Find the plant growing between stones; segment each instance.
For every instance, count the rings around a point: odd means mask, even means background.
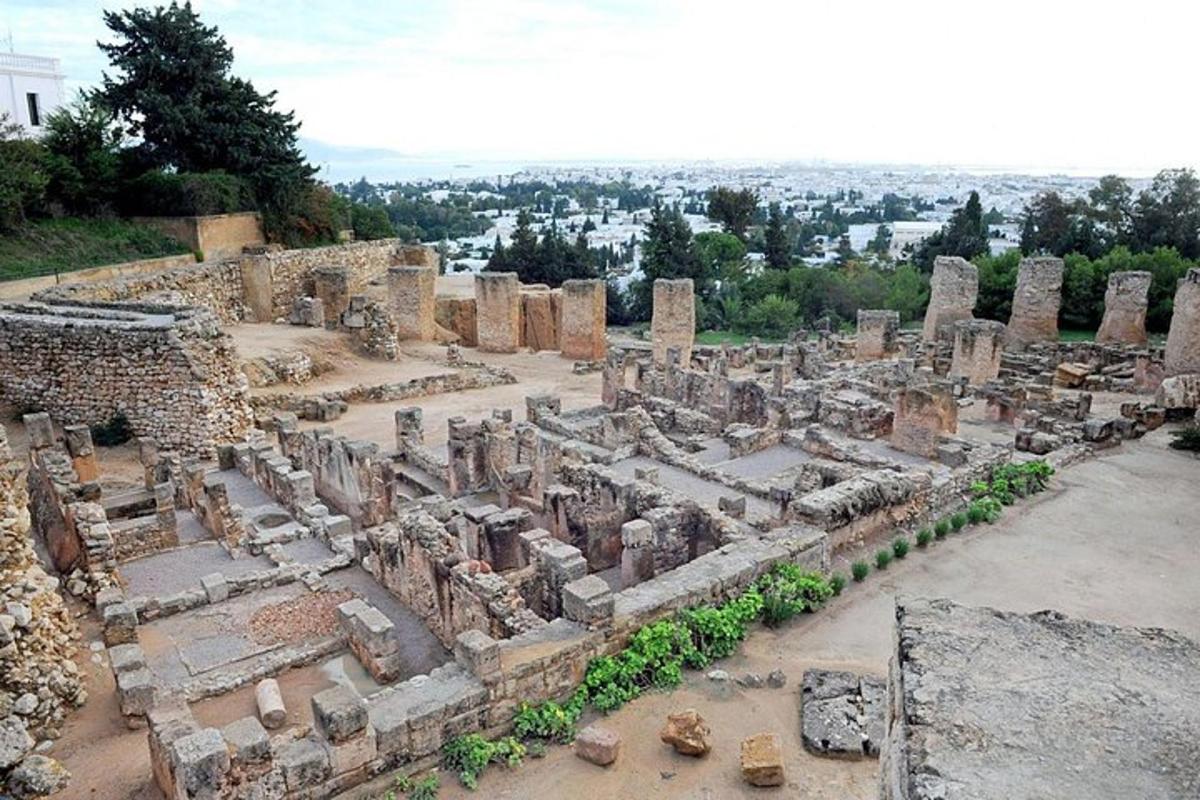
[[[870,568],[867,562],[860,560],[853,562],[851,569],[852,578],[857,582],[862,582],[868,576]]]

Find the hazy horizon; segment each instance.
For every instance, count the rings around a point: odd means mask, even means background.
[[[1037,3],[1021,0],[983,7],[933,0],[909,5],[866,0],[852,6],[814,7],[749,0],[730,13],[727,5],[673,0],[647,4],[630,0],[416,0],[401,7],[377,0],[353,4],[198,0],[193,4],[206,24],[217,26],[235,50],[234,73],[252,80],[260,90],[277,90],[279,107],[295,110],[305,139],[341,149],[384,149],[414,161],[587,164],[725,162],[759,164],[787,162],[1088,176],[1113,173],[1142,178],[1165,167],[1200,165],[1192,139],[1199,114],[1182,91],[1200,8],[1161,1]],[[128,0],[10,0],[0,12],[0,33],[11,29],[15,51],[61,58],[71,91],[95,84],[106,65],[94,42],[107,38],[100,9],[139,5]]]

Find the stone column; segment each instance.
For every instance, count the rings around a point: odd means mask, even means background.
[[[1191,268],[1179,283],[1174,301],[1173,312],[1164,355],[1164,368],[1167,376],[1189,373],[1200,373],[1200,268]]]
[[[1061,292],[1064,270],[1064,260],[1054,257],[1038,257],[1021,259],[1012,305],[1012,311],[1006,334],[1006,346],[1020,350],[1031,344],[1041,342],[1056,342],[1058,338],[1058,316],[1061,303]]]
[[[1003,323],[989,320],[962,320],[954,324],[954,346],[951,366],[949,372],[950,377],[957,378],[965,377],[970,385],[980,385],[998,377],[1004,341],[1005,327]]]
[[[938,331],[960,320],[972,318],[978,294],[978,271],[974,265],[959,257],[938,256],[935,260],[931,283],[931,293],[923,328],[923,341],[930,342],[937,338]]]
[[[436,270],[428,267],[412,266],[389,267],[387,275],[387,283],[390,313],[397,328],[397,338],[401,340],[412,339],[431,342],[435,337],[435,292]]]
[[[562,285],[562,318],[560,328],[560,350],[563,357],[586,361],[598,361],[606,356],[606,311],[607,299],[605,282],[601,280],[567,280]]]
[[[656,279],[653,288],[653,307],[651,327],[654,363],[661,365],[666,363],[668,349],[673,347],[679,350],[681,364],[685,369],[690,365],[695,333],[695,298],[693,281],[689,279],[668,280]]]
[[[71,457],[73,466],[80,482],[84,483],[97,480],[99,476],[99,470],[90,430],[87,425],[65,425],[63,429],[65,443],[68,453]]]
[[[520,338],[520,297],[518,275],[514,272],[497,273],[483,272],[475,275],[476,318],[477,336],[479,349],[486,352],[513,353],[518,349]]]
[[[957,406],[951,393],[944,387],[931,385],[923,387],[907,387],[896,392],[894,396],[894,416],[891,443],[896,449],[931,459],[936,457],[941,434],[957,432]]]
[[[1148,294],[1152,279],[1152,273],[1145,271],[1113,272],[1109,277],[1105,300],[1104,316],[1095,339],[1096,343],[1144,345],[1148,342],[1145,325],[1148,303]]]
[[[342,314],[348,309],[350,296],[349,273],[345,266],[322,266],[314,269],[312,273],[314,284],[314,296],[322,302],[326,327],[332,329],[340,325]]]
[[[868,310],[860,309],[857,313],[857,328],[855,360],[861,362],[893,358],[898,352],[898,335],[900,324],[899,312],[884,310]]]

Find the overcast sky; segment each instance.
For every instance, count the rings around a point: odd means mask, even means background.
[[[1195,100],[1200,3],[1184,0],[993,0],[856,0],[851,2],[656,0],[318,0],[199,0],[194,4],[207,23],[217,25],[235,49],[235,71],[262,90],[277,89],[281,106],[296,109],[305,136],[338,145],[388,148],[417,156],[512,159],[650,159],[827,160],[1146,174],[1165,166],[1200,165],[1200,105]],[[60,57],[73,88],[94,83],[105,65],[94,43],[105,35],[100,9],[136,4],[87,0],[0,0],[0,37],[10,28],[17,52]]]

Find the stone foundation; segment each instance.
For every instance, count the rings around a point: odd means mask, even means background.
[[[1034,343],[1043,342],[1054,342],[1058,340],[1058,316],[1061,303],[1061,291],[1063,279],[1064,263],[1062,259],[1051,257],[1038,257],[1021,259],[1012,305],[1012,311],[1006,334],[1006,345],[1019,351]]]
[[[1105,300],[1105,310],[1102,322],[1094,340],[1102,344],[1128,344],[1142,346],[1148,342],[1145,324],[1148,302],[1148,294],[1152,280],[1152,273],[1144,271],[1113,272],[1109,277]]]

